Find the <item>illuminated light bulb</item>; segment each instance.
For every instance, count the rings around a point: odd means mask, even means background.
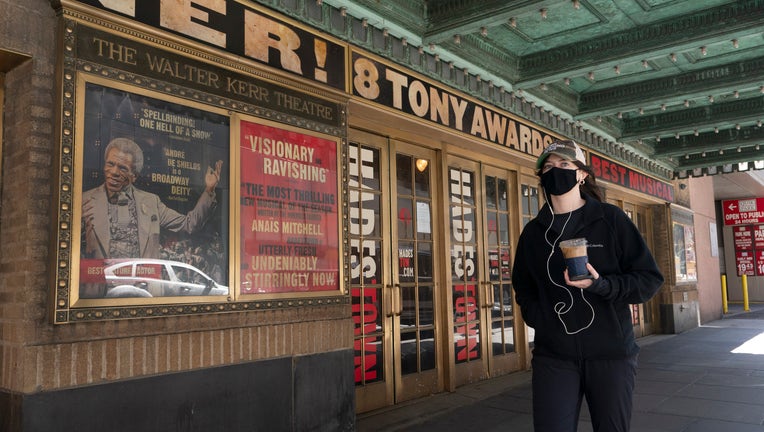
[[[509,20],[509,23],[511,27],[516,28],[517,26],[517,19],[515,17],[511,17]]]
[[[709,103],[713,103],[714,101],[714,97],[712,96],[708,96],[708,99]]]
[[[588,79],[592,81],[594,81],[594,72],[592,71],[591,70],[588,74]]]
[[[615,74],[620,75],[620,74],[621,73],[620,66],[616,65],[614,68],[614,70]]]
[[[649,67],[649,64],[647,60],[642,60],[642,65],[644,69],[645,67],[645,69]]]
[[[572,0],[572,4],[573,6],[576,10],[580,9],[580,1],[578,0]]]
[[[676,62],[677,61],[677,57],[675,53],[671,53],[670,56],[670,58],[672,62]]]
[[[462,44],[461,43],[461,39],[460,35],[456,34],[458,35],[454,35],[453,40],[454,38],[454,43],[456,43],[458,45]]]
[[[733,48],[737,48],[739,47],[739,43],[737,39],[734,39],[730,42],[732,42]]]
[[[684,107],[689,107],[690,103],[689,100],[684,100]]]
[[[564,81],[565,85],[569,86],[571,83],[571,79],[569,78],[564,78]]]
[[[488,35],[488,29],[485,27],[481,27],[481,35],[485,37]]]
[[[707,48],[705,46],[701,46],[703,47],[700,47],[700,51],[703,56],[707,55]]]
[[[666,104],[661,104],[660,108],[662,112],[663,111],[666,111]]]
[[[542,19],[546,19],[547,17],[547,9],[545,8],[543,8],[539,10],[540,14]]]

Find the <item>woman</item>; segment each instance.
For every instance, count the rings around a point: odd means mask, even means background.
[[[623,211],[612,205],[604,203],[592,171],[585,163],[583,152],[575,142],[567,140],[552,142],[538,158],[536,166],[546,201],[538,216],[527,224],[520,236],[512,274],[513,286],[525,322],[536,330],[532,363],[534,428],[538,432],[576,431],[582,400],[586,396],[594,431],[629,431],[638,351],[632,327],[630,304],[644,303],[655,294],[663,282],[663,278],[640,233]],[[559,247],[559,242],[574,238],[586,238],[590,278],[571,280]]]

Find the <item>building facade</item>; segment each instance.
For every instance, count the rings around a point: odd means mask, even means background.
[[[572,138],[583,146],[609,201],[623,209],[642,232],[667,280],[658,295],[645,305],[633,305],[633,323],[638,335],[681,332],[720,315],[718,260],[699,261],[697,251],[711,245],[715,215],[711,183],[701,178],[678,181],[617,161],[607,140],[460,70],[441,66],[434,57],[318,1],[301,3],[302,16],[243,1],[176,2],[32,0],[23,5],[0,0],[0,69],[2,178],[0,322],[0,431],[74,430],[353,430],[357,414],[529,368],[534,331],[524,325],[513,298],[510,276],[516,241],[522,228],[543,205],[534,168],[536,157],[553,138]],[[311,25],[311,18],[342,29],[344,39]]]

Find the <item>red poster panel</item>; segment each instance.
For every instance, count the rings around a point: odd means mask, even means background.
[[[753,227],[750,225],[746,225],[744,226],[734,226],[733,229],[734,246],[736,251],[749,251],[753,250]]]
[[[764,225],[756,225],[753,227],[754,237],[754,249],[759,250],[764,250]]]
[[[764,276],[764,250],[757,250],[755,253],[755,261],[756,275],[759,276]]]
[[[741,251],[736,253],[736,259],[737,275],[740,276],[744,275],[750,276],[754,276],[754,255],[752,251]]]
[[[241,294],[330,291],[339,289],[339,241],[337,153],[337,141],[247,121],[240,121],[240,153],[241,175],[240,193],[241,267]]]

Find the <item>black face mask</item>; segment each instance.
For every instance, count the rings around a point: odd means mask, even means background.
[[[540,179],[542,187],[550,195],[563,195],[571,190],[578,182],[576,174],[578,170],[575,170],[553,167],[551,169],[541,175]]]

